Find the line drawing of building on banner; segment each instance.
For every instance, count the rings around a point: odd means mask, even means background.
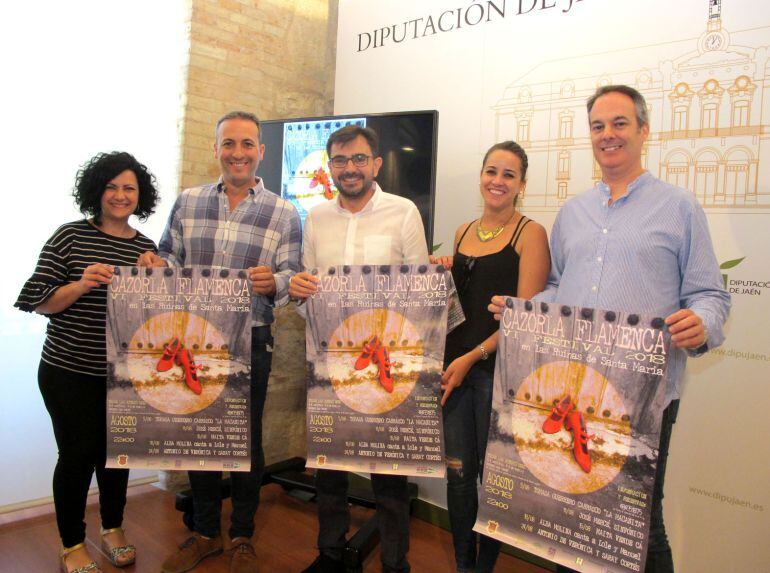
[[[770,49],[769,45],[742,46],[741,41],[757,43],[770,37],[770,24],[730,34],[721,24],[721,0],[709,0],[707,24],[700,37],[678,40],[662,45],[644,45],[626,49],[543,62],[506,87],[502,98],[494,105],[496,141],[512,139],[524,146],[530,161],[525,206],[534,211],[556,211],[569,198],[593,186],[602,176],[593,157],[585,103],[599,85],[628,84],[641,91],[647,102],[650,120],[650,135],[643,149],[643,166],[663,180],[692,191],[708,213],[770,213]],[[661,60],[661,52],[673,57]]]

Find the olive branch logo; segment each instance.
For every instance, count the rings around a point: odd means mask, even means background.
[[[747,258],[745,256],[740,258],[727,261],[720,264],[720,270],[726,270],[731,269],[739,265],[743,261]],[[728,274],[722,272],[722,276],[724,284],[724,288],[727,289],[728,287]]]

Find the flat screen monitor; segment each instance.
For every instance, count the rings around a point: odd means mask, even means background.
[[[376,179],[382,190],[411,199],[421,213],[429,249],[432,244],[433,230],[438,111],[423,111],[318,117],[261,121],[261,141],[267,147],[258,171],[266,187],[294,204],[303,222],[312,206],[334,199],[337,194],[327,163],[326,143],[330,134],[340,128],[350,124],[370,127],[378,133],[380,140],[380,154],[384,162]]]

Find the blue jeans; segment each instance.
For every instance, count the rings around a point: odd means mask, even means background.
[[[650,526],[647,556],[644,569],[644,573],[674,573],[672,553],[665,529],[662,504],[665,474],[672,431],[678,413],[679,399],[671,401],[662,414],[659,450],[652,500]],[[572,572],[573,570],[563,566],[557,566],[556,573],[563,573]]]
[[[478,510],[478,484],[482,474],[490,422],[493,375],[475,365],[467,374],[461,386],[455,389],[449,397],[443,409],[444,428],[447,465],[447,500],[457,568],[457,572],[474,572],[485,573],[493,571],[501,546],[500,541],[473,532]]]
[[[251,360],[251,470],[247,472],[230,472],[231,484],[232,513],[229,534],[231,539],[238,537],[252,537],[254,530],[254,518],[259,502],[260,489],[265,462],[262,444],[262,417],[271,367],[273,342],[269,326],[252,327]],[[222,471],[188,471],[193,494],[194,510],[194,530],[206,537],[217,537],[220,532],[222,499],[221,492]]]
[[[407,477],[398,475],[371,474],[372,487],[374,491],[380,538],[382,569],[384,573],[409,573],[410,569],[407,559],[409,547],[409,499]],[[318,545],[320,552],[334,559],[341,560],[350,523],[350,509],[347,501],[348,479],[348,472],[318,469],[316,473],[317,504],[319,521]]]

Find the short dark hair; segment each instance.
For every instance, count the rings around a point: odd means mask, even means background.
[[[156,178],[147,168],[127,152],[98,153],[82,166],[76,176],[75,186],[73,190],[73,196],[79,209],[86,217],[91,216],[97,225],[101,224],[101,199],[108,183],[117,176],[127,170],[133,171],[137,179],[139,195],[137,207],[134,213],[140,220],[145,221],[154,211],[159,199]]]
[[[260,122],[257,116],[251,112],[241,111],[231,111],[219,118],[215,127],[215,139],[218,139],[218,130],[221,124],[226,121],[235,119],[239,119],[253,122],[257,126],[258,134],[260,133],[261,129]]]
[[[491,154],[496,151],[501,150],[507,151],[515,155],[520,159],[521,167],[521,172],[520,176],[522,181],[526,181],[526,174],[528,167],[528,158],[526,153],[522,147],[517,143],[511,140],[507,140],[496,144],[489,148],[484,157],[482,164],[482,171],[488,159]]]
[[[351,124],[337,130],[330,135],[326,145],[327,155],[331,156],[331,148],[333,144],[344,145],[350,142],[360,136],[364,138],[370,147],[374,157],[379,157],[379,137],[375,131],[371,128]]]
[[[630,86],[620,84],[614,85],[599,86],[595,92],[587,101],[587,110],[589,115],[598,98],[609,93],[617,92],[625,95],[632,99],[635,106],[636,117],[638,125],[641,129],[644,125],[649,125],[649,119],[646,101],[640,92]]]

